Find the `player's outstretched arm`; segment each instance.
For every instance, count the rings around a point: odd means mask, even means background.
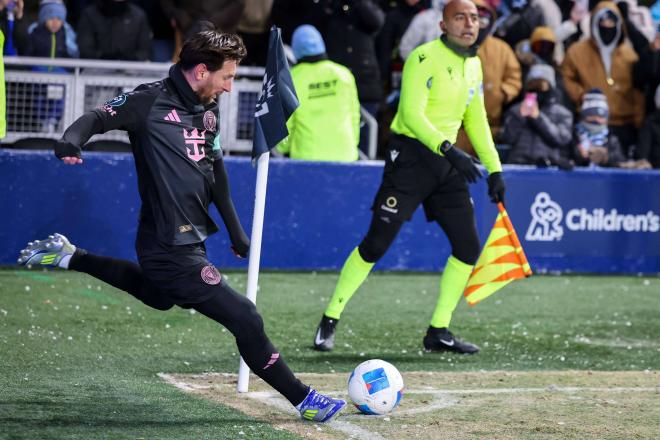
[[[95,112],[88,112],[82,116],[67,128],[62,138],[56,144],[54,150],[57,157],[67,164],[73,165],[82,163],[81,152],[82,152],[81,145],[84,145],[94,134],[101,133],[103,129],[102,121]]]
[[[223,220],[228,231],[232,245],[232,249],[236,255],[242,258],[246,257],[249,251],[250,241],[241,224],[237,214],[230,194],[229,183],[225,167],[221,158],[215,160],[213,164],[214,176],[213,201]]]

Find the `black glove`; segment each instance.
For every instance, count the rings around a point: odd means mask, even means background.
[[[236,241],[231,245],[231,249],[236,256],[240,258],[246,258],[249,252],[250,244],[250,240],[246,237],[242,237]]]
[[[488,177],[488,193],[492,202],[497,203],[504,202],[505,189],[505,185],[502,176],[502,172],[492,172]]]
[[[81,148],[63,140],[59,140],[55,145],[54,149],[56,157],[60,159],[67,157],[74,157],[81,158]]]
[[[480,178],[484,176],[476,165],[473,157],[453,145],[447,141],[444,141],[439,148],[440,151],[455,169],[470,183],[475,183]]]

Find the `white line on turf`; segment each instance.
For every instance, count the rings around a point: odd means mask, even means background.
[[[421,407],[404,410],[400,409],[394,413],[382,416],[369,416],[369,418],[376,418],[397,417],[430,412],[455,405],[458,401],[457,395],[490,394],[508,394],[554,392],[565,393],[596,392],[609,393],[631,393],[660,392],[660,387],[560,387],[552,385],[542,388],[498,388],[442,390],[432,389],[423,389],[405,390],[404,394],[413,394],[432,395],[434,398],[432,402]],[[357,420],[366,416],[356,414],[342,414],[339,420],[335,419],[328,425],[333,429],[346,433],[353,439],[364,440],[386,440],[380,435],[356,426],[344,420]],[[297,416],[297,411],[284,399],[278,393],[270,391],[244,393],[246,397],[263,402],[284,412]],[[159,373],[159,377],[179,389],[189,392],[210,389],[212,386],[193,384],[181,381],[169,374]],[[335,396],[345,396],[345,392],[336,391],[326,393]],[[212,374],[194,375],[195,378],[208,378]]]

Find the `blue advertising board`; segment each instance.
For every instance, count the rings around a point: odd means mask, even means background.
[[[594,169],[564,171],[518,167],[505,167],[508,212],[534,271],[538,273],[595,273],[660,274],[660,172]],[[73,243],[94,253],[135,260],[134,241],[140,204],[132,155],[127,154],[87,153],[81,166],[67,166],[47,152],[0,150],[0,208],[3,214],[0,218],[0,264],[11,265],[26,242],[57,232],[67,235]],[[337,270],[367,231],[370,219],[370,208],[382,174],[382,162],[345,164],[318,163],[271,159],[268,187],[261,268],[289,270]],[[439,271],[452,250],[440,227],[434,223],[428,223],[419,209],[375,268],[383,270]],[[249,159],[228,157],[225,161],[230,178],[232,194],[240,217],[249,235],[251,226],[256,172]],[[485,241],[497,214],[495,206],[488,201],[486,183],[484,179],[471,187],[480,238]],[[227,235],[222,229],[206,242],[210,258],[219,268],[244,268],[247,263],[232,256]],[[221,221],[213,208],[213,216],[221,227]]]

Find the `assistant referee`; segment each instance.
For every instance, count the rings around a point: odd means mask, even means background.
[[[480,247],[468,185],[482,176],[472,157],[454,146],[459,128],[463,125],[481,161],[489,173],[488,184],[490,198],[495,203],[503,201],[505,188],[501,175],[502,167],[492,139],[484,105],[481,62],[476,55],[476,41],[479,30],[479,16],[475,4],[468,0],[452,0],[445,7],[440,25],[443,36],[419,47],[411,53],[404,66],[400,105],[391,126],[393,134],[388,151],[381,185],[375,198],[371,223],[366,236],[345,262],[334,292],[316,332],[314,345],[317,350],[328,351],[333,348],[335,330],[344,307],[366,278],[374,265],[386,252],[405,221],[409,220],[418,206],[422,204],[428,221],[436,221],[447,235],[453,251],[446,263],[440,285],[440,294],[423,343],[426,350],[472,354],[479,350],[476,345],[457,339],[448,329],[451,319],[480,251]]]

